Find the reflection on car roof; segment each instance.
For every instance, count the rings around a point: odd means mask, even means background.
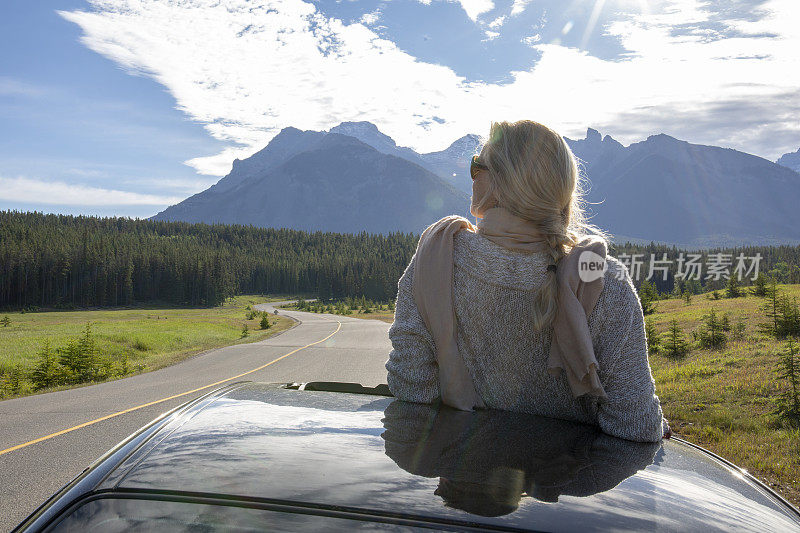
[[[326,509],[346,509],[364,513],[418,517],[491,527],[555,531],[580,529],[781,530],[797,527],[797,519],[779,502],[736,471],[680,440],[651,444],[626,441],[605,435],[592,426],[500,411],[459,412],[446,407],[409,403],[369,394],[346,394],[282,388],[276,385],[251,383],[235,386],[168,423],[153,439],[127,458],[98,488],[121,491],[223,494],[260,501],[294,502]]]

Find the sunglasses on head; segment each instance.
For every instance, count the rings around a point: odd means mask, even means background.
[[[489,170],[489,168],[485,165],[479,161],[479,155],[473,155],[470,160],[470,172],[472,180],[475,180],[477,172],[480,170]]]

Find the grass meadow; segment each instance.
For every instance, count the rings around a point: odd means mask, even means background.
[[[789,386],[785,380],[778,379],[776,369],[780,354],[786,353],[786,343],[758,331],[757,324],[768,322],[761,307],[767,299],[750,295],[731,299],[710,300],[704,295],[695,295],[688,305],[680,299],[658,300],[655,313],[648,316],[663,334],[671,320],[675,318],[691,343],[691,332],[699,329],[703,316],[713,308],[721,315],[729,311],[732,324],[742,319],[745,325],[744,336],[739,340],[728,340],[724,347],[716,349],[698,349],[694,343],[691,352],[683,358],[675,359],[650,353],[650,362],[663,410],[675,433],[732,461],[769,484],[796,505],[800,505],[800,429],[793,428],[773,415],[775,396]],[[800,299],[800,285],[779,285],[779,292]]]
[[[151,371],[173,364],[187,357],[212,349],[234,344],[259,341],[291,327],[295,322],[284,316],[269,315],[270,328],[260,329],[260,313],[248,320],[249,306],[284,299],[258,296],[238,296],[228,299],[222,306],[210,308],[162,308],[150,306],[135,308],[69,311],[0,313],[0,320],[7,316],[10,320],[7,326],[0,325],[0,369],[21,369],[26,371],[32,368],[45,341],[53,348],[64,345],[82,334],[88,321],[91,325],[98,352],[114,361],[127,357],[130,373]],[[5,393],[5,397],[25,395],[34,391],[25,382],[16,394]],[[248,329],[248,336],[241,335],[246,324]]]

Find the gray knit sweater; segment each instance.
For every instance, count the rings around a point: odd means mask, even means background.
[[[598,302],[588,318],[601,381],[609,399],[603,402],[585,397],[574,399],[564,374],[555,377],[546,372],[552,329],[540,332],[533,330],[531,314],[533,296],[545,279],[549,256],[544,253],[527,253],[508,250],[473,232],[461,231],[454,236],[454,298],[458,348],[479,394],[489,408],[526,412],[538,415],[598,425],[605,433],[630,440],[655,442],[660,440],[666,427],[649,364],[642,307],[627,269],[618,259],[608,255],[603,289]],[[440,396],[433,340],[422,319],[412,296],[412,284],[416,255],[399,280],[395,316],[389,334],[393,347],[386,365],[388,386],[397,399],[430,404]]]

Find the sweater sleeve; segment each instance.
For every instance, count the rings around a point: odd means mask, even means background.
[[[622,282],[622,295],[618,302],[619,308],[606,310],[613,318],[607,322],[603,337],[596,349],[597,358],[607,365],[604,387],[607,395],[607,401],[601,401],[598,407],[598,422],[602,431],[613,436],[640,442],[659,442],[668,428],[655,389],[655,384],[649,364],[644,319],[641,303],[630,278],[627,274]]]
[[[389,335],[393,348],[385,365],[388,372],[387,383],[394,396],[402,400],[421,403],[431,403],[440,396],[438,373],[438,365],[435,358],[434,341],[421,316],[412,295],[412,282],[416,254],[399,280],[394,320],[389,330]]]

